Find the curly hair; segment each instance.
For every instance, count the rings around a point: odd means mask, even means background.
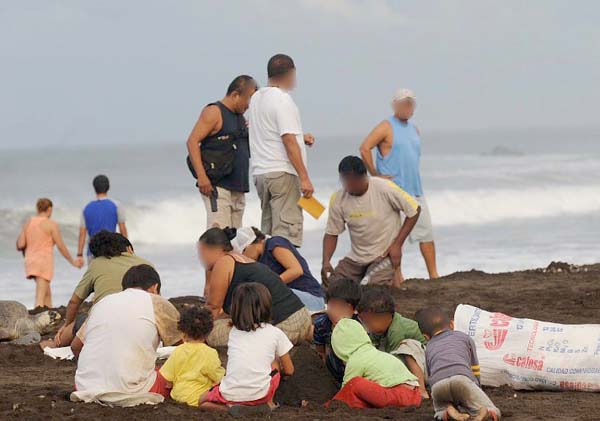
[[[211,312],[206,308],[197,306],[193,306],[184,310],[181,315],[178,325],[179,330],[190,338],[196,340],[200,340],[204,339],[209,335],[213,328],[213,320]]]
[[[380,287],[370,287],[363,290],[362,297],[357,307],[357,311],[360,313],[373,313],[382,314],[384,313],[395,314],[395,302],[393,297],[389,292],[389,291]]]
[[[110,258],[113,257],[120,256],[123,251],[127,251],[123,247],[123,243],[119,234],[113,233],[106,230],[102,230],[93,236],[90,240],[89,247],[90,251],[95,258],[102,257]]]

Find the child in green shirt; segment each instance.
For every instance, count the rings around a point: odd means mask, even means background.
[[[411,372],[418,378],[421,395],[425,400],[429,398],[425,385],[425,355],[424,346],[426,339],[421,332],[417,322],[402,316],[395,311],[395,302],[388,290],[376,287],[364,289],[362,298],[357,307],[358,314],[370,335],[374,345],[379,349],[400,358]]]
[[[331,401],[340,401],[353,408],[372,408],[395,407],[420,406],[421,400],[417,379],[400,360],[387,353],[378,350],[373,346],[367,333],[360,323],[351,319],[342,319],[337,324],[333,331],[331,343],[334,352],[346,365],[342,387],[340,391],[333,397]]]

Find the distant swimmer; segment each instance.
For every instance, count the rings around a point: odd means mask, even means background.
[[[267,87],[259,89],[252,99],[249,110],[249,119],[250,143],[252,155],[252,172],[258,195],[260,199],[262,211],[261,231],[268,235],[285,237],[296,247],[302,246],[303,232],[303,213],[297,203],[302,195],[308,198],[312,196],[314,189],[308,174],[307,166],[306,147],[314,144],[315,140],[314,136],[308,133],[304,133],[298,108],[289,92],[294,89],[296,82],[296,67],[291,57],[283,54],[277,54],[269,60],[267,67],[269,82]]]
[[[430,212],[423,191],[420,173],[421,141],[419,130],[410,120],[414,113],[416,102],[415,94],[407,89],[400,89],[394,95],[392,101],[392,107],[394,115],[378,124],[365,139],[360,148],[361,155],[371,175],[390,179],[416,199],[422,209],[417,223],[409,237],[410,242],[419,242],[421,252],[425,261],[430,279],[438,278],[434,240]],[[376,147],[376,165],[373,161],[372,150]]]
[[[115,233],[118,225],[120,234],[127,238],[128,235],[125,220],[125,214],[122,206],[108,197],[108,192],[110,187],[110,183],[108,177],[104,175],[98,175],[93,180],[93,185],[96,195],[96,199],[88,203],[81,214],[77,257],[83,261],[83,254],[86,241],[86,234],[91,239],[94,235],[104,230]],[[89,261],[94,258],[88,246],[87,256]]]
[[[378,265],[382,258],[389,257],[392,264],[385,270],[381,270],[371,275],[370,283],[391,285],[398,287],[403,281],[400,265],[403,245],[419,218],[420,207],[415,199],[391,181],[375,177],[369,178],[366,167],[361,159],[355,156],[347,156],[340,163],[338,168],[343,189],[333,194],[330,201],[328,221],[323,241],[323,254],[322,279],[325,286],[336,279],[347,278],[359,283],[371,268]],[[337,246],[338,236],[344,232],[347,226],[351,242],[351,252],[333,269],[330,262]]]
[[[79,260],[73,259],[64,243],[58,224],[50,219],[53,211],[53,204],[51,200],[46,198],[41,198],[36,203],[37,215],[30,218],[24,225],[18,237],[16,245],[18,251],[24,252],[26,277],[35,280],[36,284],[35,303],[35,308],[52,307],[52,298],[50,284],[54,274],[54,262],[53,249],[55,244],[67,262],[80,269],[84,263]]]
[[[257,89],[257,84],[251,76],[242,75],[237,77],[231,82],[223,99],[209,104],[203,109],[187,141],[188,157],[188,166],[196,180],[205,205],[207,216],[207,227],[241,227],[245,206],[245,193],[249,192],[249,160],[250,156],[247,124],[243,114],[248,108],[250,99]]]

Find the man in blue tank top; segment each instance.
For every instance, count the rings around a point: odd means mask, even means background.
[[[96,200],[89,202],[84,209],[81,215],[77,259],[82,259],[87,235],[91,238],[97,233],[103,230],[111,232],[115,232],[118,225],[119,231],[124,237],[127,237],[127,229],[125,223],[125,216],[122,207],[112,200],[108,198],[108,192],[110,185],[108,177],[104,175],[97,175],[93,181],[93,185],[96,195]],[[88,259],[92,258],[88,248]]]
[[[420,174],[421,141],[419,130],[410,120],[414,113],[416,102],[414,93],[407,89],[400,89],[395,94],[392,100],[392,108],[395,114],[378,124],[371,132],[363,142],[360,148],[361,155],[371,175],[390,179],[408,193],[417,199],[421,208],[421,213],[416,225],[412,231],[409,238],[411,242],[419,242],[421,252],[425,261],[430,278],[438,278],[435,249],[431,219],[423,191]],[[376,165],[373,161],[372,149],[376,148]]]

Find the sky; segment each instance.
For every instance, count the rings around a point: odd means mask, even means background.
[[[293,94],[301,111],[304,128],[317,136],[350,135],[361,137],[390,113],[389,101],[395,88],[408,87],[415,91],[419,102],[415,119],[422,130],[482,130],[502,128],[559,127],[598,127],[597,110],[600,97],[600,25],[600,2],[580,0],[576,2],[546,0],[510,1],[464,0],[449,1],[321,0],[230,0],[226,1],[50,0],[6,1],[0,3],[0,148],[36,148],[60,145],[148,142],[184,142],[203,105],[222,97],[230,81],[239,74],[251,74],[264,86],[268,57],[281,52],[291,55],[297,64],[299,83]]]

